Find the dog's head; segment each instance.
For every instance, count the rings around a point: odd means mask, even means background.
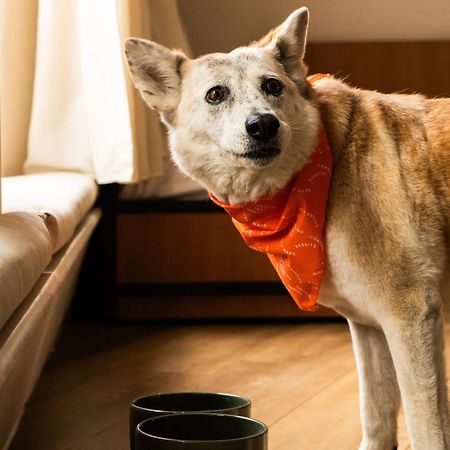
[[[210,54],[191,60],[180,52],[168,49],[156,43],[140,39],[130,38],[125,42],[125,50],[133,80],[148,105],[159,112],[168,129],[172,157],[182,171],[202,184],[219,199],[233,203],[251,201],[280,189],[307,161],[314,147],[319,125],[319,115],[314,94],[306,79],[306,70],[303,64],[309,10],[301,8],[290,15],[285,22],[258,41],[247,47],[240,47],[227,54]]]

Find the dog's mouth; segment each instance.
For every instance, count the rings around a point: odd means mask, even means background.
[[[270,162],[275,158],[281,153],[281,149],[278,147],[259,147],[238,155],[240,157],[244,158],[249,159],[260,164],[266,164]]]

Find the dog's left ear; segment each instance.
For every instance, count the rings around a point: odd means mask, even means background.
[[[307,7],[302,7],[293,12],[282,24],[270,32],[255,44],[259,46],[267,48],[274,52],[274,56],[283,66],[287,74],[294,79],[305,76],[305,70],[302,62],[305,52],[307,31],[309,19],[309,13]]]

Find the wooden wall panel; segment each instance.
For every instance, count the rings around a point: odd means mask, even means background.
[[[378,90],[385,93],[398,92],[412,93],[419,92],[431,97],[438,96],[450,96],[450,41],[442,42],[405,42],[355,43],[312,43],[308,45],[305,59],[311,73],[321,72],[334,74],[341,78],[345,78],[351,85],[367,89]]]

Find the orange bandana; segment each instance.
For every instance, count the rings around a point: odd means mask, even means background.
[[[229,213],[234,224],[241,234],[248,246],[255,250],[266,253],[288,291],[301,309],[313,311],[318,309],[317,299],[323,274],[325,252],[324,247],[324,226],[330,181],[331,177],[332,157],[326,134],[322,128],[319,137],[317,147],[310,160],[297,175],[292,178],[289,183],[272,197],[265,197],[255,202],[251,202],[240,205],[231,205],[222,203],[210,193],[210,198]]]

